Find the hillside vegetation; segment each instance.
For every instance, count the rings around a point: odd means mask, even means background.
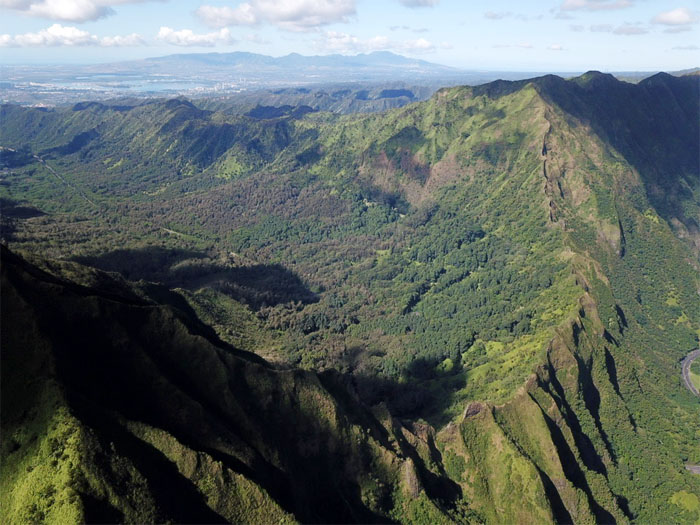
[[[568,81],[554,77],[439,90],[430,100],[379,114],[341,116],[295,108],[244,115],[202,110],[181,99],[127,106],[86,103],[64,110],[1,107],[3,237],[42,270],[8,253],[3,268],[3,299],[24,308],[3,309],[3,347],[35,349],[17,377],[33,374],[36,363],[57,363],[35,382],[38,411],[12,410],[2,422],[27,434],[3,448],[5,507],[88,519],[92,508],[135,521],[189,520],[168,498],[158,464],[178,471],[195,520],[259,521],[275,512],[275,521],[526,522],[688,522],[699,520],[698,507],[686,503],[700,493],[700,478],[683,467],[700,461],[697,402],[681,383],[679,362],[696,344],[699,332],[700,185],[698,79],[660,74],[633,85],[593,72]],[[68,487],[47,507],[25,465],[52,464],[45,442],[68,428],[78,436],[51,471],[40,471],[46,485]],[[123,458],[122,470],[105,472],[104,461],[79,451],[89,435],[102,445],[105,458]],[[87,484],[73,486],[61,460],[86,473]],[[41,295],[68,303],[57,312]],[[9,380],[3,351],[3,394]],[[128,472],[129,486],[114,481]],[[54,412],[66,418],[51,424]],[[146,379],[152,392],[139,390]]]

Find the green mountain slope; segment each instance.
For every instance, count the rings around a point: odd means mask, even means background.
[[[3,310],[3,325],[14,329],[3,331],[3,471],[3,512],[8,522],[133,521],[258,522],[379,522],[411,512],[446,521],[448,516],[426,497],[422,478],[441,486],[406,438],[416,436],[379,410],[376,415],[356,402],[335,373],[318,377],[310,372],[274,370],[256,357],[236,351],[217,340],[182,311],[152,303],[143,291],[115,278],[73,265],[53,265],[60,278],[31,265],[3,248],[2,304],[14,306]],[[92,284],[88,287],[65,279],[66,275]],[[397,504],[414,498],[407,506]]]
[[[457,521],[695,522],[697,509],[682,502],[700,492],[700,480],[683,466],[698,461],[697,403],[681,384],[679,360],[698,343],[698,236],[700,197],[697,78],[656,75],[633,86],[594,72],[569,81],[554,77],[441,90],[430,100],[381,114],[344,116],[300,112],[260,119],[200,111],[183,101],[156,102],[130,108],[84,107],[46,112],[3,106],[1,144],[6,167],[1,191],[10,212],[4,231],[11,245],[121,273],[129,279],[156,280],[174,289],[222,339],[281,364],[320,371],[323,388],[339,396],[333,377],[353,391],[342,410],[369,412],[361,406],[383,406],[380,419],[407,458],[422,458],[423,504],[411,505],[395,474],[382,475],[371,504],[344,495],[319,516],[290,506],[266,484],[252,479],[284,511],[303,521],[391,519],[428,522],[428,509]],[[355,457],[352,446],[340,439],[332,457]],[[149,424],[181,440],[180,430],[152,420]],[[387,470],[371,461],[362,472],[374,477]],[[372,514],[343,513],[341,499]],[[386,410],[404,423],[386,425]],[[314,482],[284,467],[302,485]],[[302,416],[289,406],[291,421]],[[91,128],[98,134],[81,143]],[[123,162],[114,171],[117,150]]]

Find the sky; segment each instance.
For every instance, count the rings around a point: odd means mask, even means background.
[[[279,57],[294,52],[306,55],[347,54],[388,51],[469,70],[562,72],[591,70],[612,71],[671,71],[700,66],[700,0],[486,0],[228,0],[0,0],[0,63],[18,64],[110,62],[180,53],[246,51]]]

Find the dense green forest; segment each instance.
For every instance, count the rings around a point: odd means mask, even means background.
[[[178,425],[131,412],[131,404],[76,404],[70,392],[95,393],[72,375],[60,373],[56,392],[72,428],[95,431],[105,443],[118,431],[127,463],[130,440],[147,441],[177,466],[205,507],[225,520],[257,521],[261,508],[274,508],[280,520],[437,522],[696,522],[700,517],[700,479],[683,466],[700,463],[698,401],[682,384],[679,363],[700,337],[700,178],[698,78],[659,74],[634,85],[594,72],[569,80],[553,77],[439,90],[430,100],[383,113],[341,116],[300,107],[260,108],[243,115],[179,99],[128,104],[86,103],[63,109],[0,107],[2,238],[7,245],[42,269],[21,270],[42,283],[59,278],[62,287],[87,286],[86,297],[133,294],[153,308],[171,309],[200,331],[218,353],[256,365],[206,365],[184,378],[192,402],[203,403],[198,385],[207,374],[239,374],[249,386],[238,393],[247,399],[256,392],[288,401],[287,382],[271,393],[268,374],[283,373],[323,387],[310,412],[284,400],[278,408],[303,413],[332,434],[338,459],[357,485],[330,488],[328,508],[311,512],[320,502],[305,492],[305,508],[291,505],[283,489],[251,474],[250,451],[231,445],[236,462],[216,455],[204,436],[187,436]],[[89,516],[91,501],[105,502],[125,520],[189,520],[162,506],[157,492],[147,492],[154,504],[125,499],[111,474],[94,472],[66,509],[42,506],[43,516],[58,521],[64,510]],[[201,418],[223,427],[293,479],[304,451],[285,454],[263,428],[252,412],[239,422],[237,409],[227,406]],[[38,499],[25,465],[49,460],[26,436],[2,447],[8,473],[2,475],[4,507],[28,510]],[[231,472],[225,490],[244,492],[253,486],[266,506],[227,515],[204,480],[179,466],[191,454],[222,462]],[[49,325],[78,322],[68,312],[61,321],[21,291],[46,284],[20,284],[9,274],[5,285],[37,320],[27,336],[52,341]],[[47,416],[15,411],[2,423],[20,429],[45,425]],[[86,350],[68,340],[55,361],[68,363]],[[325,456],[311,486],[333,475]],[[184,344],[180,358],[199,360],[196,342]],[[129,469],[150,481],[149,467],[134,463]],[[293,439],[304,440],[299,421],[291,426]],[[147,331],[130,332],[128,321],[120,321],[135,342]],[[118,343],[102,341],[108,357]],[[21,344],[21,337],[10,333],[6,344]],[[109,423],[94,414],[114,410]],[[178,349],[179,331],[167,333]],[[41,472],[48,487],[55,474]],[[228,510],[241,506],[232,495]],[[105,372],[97,359],[95,378]]]

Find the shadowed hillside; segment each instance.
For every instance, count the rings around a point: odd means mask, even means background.
[[[387,413],[380,420],[351,396],[338,375],[317,376],[309,372],[273,370],[256,356],[242,353],[205,334],[181,311],[155,304],[125,284],[93,272],[90,276],[104,281],[99,288],[86,287],[48,274],[2,248],[3,327],[2,355],[3,449],[3,510],[8,521],[106,521],[274,522],[387,522],[419,504],[424,515],[447,520],[447,513],[426,500],[422,479],[435,479]],[[81,268],[64,264],[62,273],[81,276]],[[406,508],[398,503],[404,499],[418,498]],[[110,292],[99,290],[109,282]]]

